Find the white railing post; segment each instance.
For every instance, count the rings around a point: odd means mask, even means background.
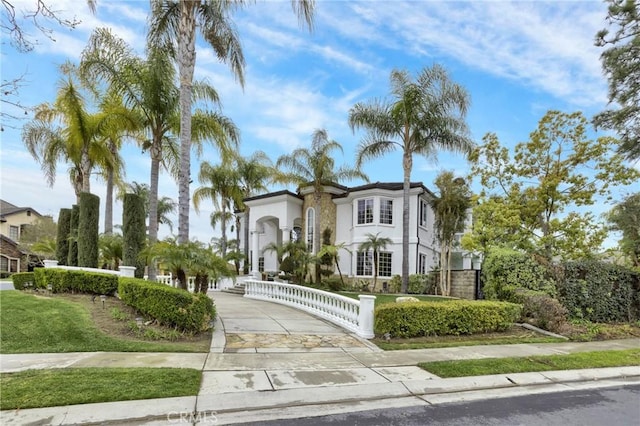
[[[46,268],[53,268],[57,266],[58,265],[58,261],[56,260],[43,260],[44,266]]]
[[[134,266],[121,266],[123,265],[119,266],[120,275],[123,277],[128,277],[132,278],[135,277],[135,273],[136,267]]]
[[[369,339],[374,337],[374,314],[375,296],[365,295],[359,295],[360,304],[358,317],[359,329],[357,333],[360,337]]]

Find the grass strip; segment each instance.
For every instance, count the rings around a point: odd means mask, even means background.
[[[129,340],[119,340],[109,336],[97,329],[91,319],[89,311],[81,305],[61,299],[40,297],[15,291],[0,291],[0,353],[48,353],[97,351],[120,352],[195,352],[189,345],[171,343],[141,342]]]
[[[538,337],[522,338],[518,337],[512,338],[497,338],[481,340],[473,340],[473,338],[466,340],[461,338],[454,341],[428,342],[406,342],[402,343],[390,342],[386,342],[381,339],[376,339],[374,342],[377,346],[386,351],[418,349],[443,348],[465,346],[494,345],[519,344],[530,343],[551,343],[566,342],[565,339],[544,336]]]
[[[527,357],[496,358],[472,360],[443,361],[420,363],[419,367],[442,378],[475,376],[513,373],[598,368],[640,365],[640,349],[599,351],[577,353],[565,355],[535,356]]]
[[[165,368],[71,368],[67,369],[35,370],[0,374],[2,397],[0,401],[0,409],[7,410],[119,401],[187,396],[198,395],[201,379],[201,371],[193,369]]]

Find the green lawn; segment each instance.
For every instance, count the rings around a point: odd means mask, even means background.
[[[0,406],[2,410],[46,407],[105,402],[198,395],[201,379],[201,371],[193,369],[165,368],[71,368],[67,369],[37,370],[0,374],[0,383],[2,391]]]
[[[345,292],[339,292],[338,294],[355,299],[358,299],[358,296],[362,294],[365,295],[372,295],[376,297],[375,306],[390,303],[395,303],[397,297],[414,297],[422,301],[442,301],[457,300],[455,299],[437,296],[422,295],[404,294],[369,293]]]
[[[404,342],[387,342],[382,339],[375,339],[374,343],[383,350],[402,350],[417,349],[440,348],[467,346],[492,345],[520,344],[527,343],[549,343],[566,342],[565,339],[550,337],[542,335],[527,337],[511,337],[483,339],[473,335],[468,336],[455,336],[459,338],[451,341],[444,340],[440,341],[426,341],[422,342],[418,341]]]
[[[109,336],[98,330],[92,322],[89,311],[81,305],[61,299],[40,297],[16,291],[0,291],[0,353],[43,353],[100,351],[149,352],[196,352],[189,343],[149,342],[119,339]]]
[[[561,370],[566,370],[623,366],[635,366],[640,365],[640,349],[632,349],[630,350],[596,351],[562,355],[501,358],[431,362],[417,364],[424,370],[443,378],[515,373]]]

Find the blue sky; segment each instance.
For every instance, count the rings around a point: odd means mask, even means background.
[[[224,65],[219,64],[205,44],[198,42],[196,77],[209,79],[221,96],[224,114],[233,119],[242,132],[241,152],[247,155],[258,149],[266,152],[273,160],[299,146],[308,146],[313,130],[323,128],[344,147],[344,156],[335,162],[352,164],[361,133],[353,135],[347,124],[348,109],[356,102],[387,96],[389,71],[398,67],[414,72],[437,63],[447,68],[452,79],[466,87],[473,101],[467,117],[473,139],[479,142],[486,132],[496,132],[502,143],[511,146],[526,140],[546,110],[583,111],[588,118],[606,106],[606,81],[602,76],[598,49],[592,44],[597,31],[605,27],[606,5],[599,1],[469,1],[465,2],[439,1],[317,1],[315,27],[312,33],[300,26],[288,1],[260,1],[235,15],[247,62],[244,92]],[[54,43],[32,28],[29,33],[40,42],[32,53],[16,53],[2,36],[2,80],[26,74],[20,93],[21,103],[31,106],[54,100],[58,76],[57,65],[69,60],[76,63],[94,27],[109,27],[142,54],[146,32],[148,1],[99,1],[97,15],[92,15],[83,1],[59,0],[52,2],[62,15],[83,21],[74,31],[54,27]],[[74,204],[75,197],[68,180],[66,165],[60,164],[55,186],[48,188],[39,167],[22,146],[20,131],[23,121],[3,122],[1,158],[1,197],[6,201],[57,217],[59,209]],[[415,158],[412,179],[430,187],[439,170],[448,169],[464,175],[470,169],[462,157],[441,153],[437,161]],[[402,181],[401,157],[397,154],[367,164],[364,169],[372,181]],[[150,159],[131,144],[124,149],[127,181],[149,182]],[[209,226],[210,203],[202,204],[199,215],[191,212],[191,237],[205,242],[218,233]],[[161,175],[160,194],[177,199],[177,185],[167,173]],[[104,183],[93,179],[92,191],[104,200]],[[219,162],[216,152],[210,148],[201,159],[214,163]],[[198,160],[194,157],[192,192],[197,186]],[[13,1],[18,8],[33,5],[33,0]],[[115,223],[121,222],[121,204],[115,205]],[[599,205],[594,211],[607,211],[609,206]],[[169,235],[169,229],[162,227],[161,236]]]

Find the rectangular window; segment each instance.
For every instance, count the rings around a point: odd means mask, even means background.
[[[419,202],[419,225],[423,227],[427,227],[428,204],[424,199],[420,199]]]
[[[393,200],[385,199],[380,199],[380,224],[393,224]]]
[[[426,274],[427,268],[427,258],[426,254],[421,253],[419,254],[418,265],[418,269],[417,273],[420,274]]]
[[[4,256],[1,256],[0,254],[0,271],[1,271],[5,272],[9,270],[9,263],[8,259]]]
[[[372,276],[372,252],[357,252],[357,256],[356,275],[361,276]]]
[[[259,257],[258,262],[258,271],[260,272],[264,272],[264,257]]]
[[[9,236],[12,240],[17,241],[18,241],[19,237],[19,227],[17,226],[10,226],[9,229]]]
[[[378,271],[377,275],[383,277],[391,277],[392,265],[392,252],[380,252],[378,255]]]
[[[357,224],[366,224],[373,223],[373,199],[363,199],[358,201]]]

